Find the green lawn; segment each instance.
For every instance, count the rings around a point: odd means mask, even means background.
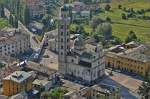
[[[111,6],[114,8],[118,8],[119,3],[120,4],[124,7],[130,7],[138,9],[145,8],[149,8],[150,6],[150,1],[148,0],[112,0],[112,2]]]
[[[141,28],[143,27],[139,28],[135,26],[133,26],[118,24],[112,24],[113,31],[113,35],[120,38],[123,42],[127,36],[130,30],[131,32],[131,30],[134,31],[139,39],[143,41],[142,42],[150,43],[150,28]]]
[[[148,12],[144,14],[147,16],[150,16],[150,12]]]
[[[128,33],[128,32],[132,30],[132,31],[136,32],[138,38],[144,42],[150,43],[150,21],[136,18],[130,18],[127,20],[123,20],[121,15],[123,14],[121,13],[126,13],[122,10],[118,9],[118,5],[121,4],[123,9],[123,7],[130,8],[134,8],[135,10],[140,9],[145,9],[150,8],[150,0],[113,0],[112,4],[111,2],[112,9],[111,7],[111,11],[107,12],[107,11],[100,13],[95,17],[98,17],[104,19],[106,19],[106,17],[110,17],[112,21],[113,22],[115,23],[112,24],[113,30],[113,35],[120,38],[123,42],[126,37]],[[150,12],[147,12],[146,15],[150,16]]]
[[[9,23],[6,19],[0,18],[0,29],[7,27],[10,27],[10,24]]]
[[[42,41],[44,36],[42,35],[36,35],[36,39],[40,42]]]

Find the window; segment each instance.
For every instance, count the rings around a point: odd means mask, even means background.
[[[61,29],[63,29],[63,25],[61,25]]]
[[[63,52],[61,52],[61,55],[63,55]]]
[[[74,61],[72,58],[71,62],[73,63]]]
[[[61,36],[63,36],[63,32],[61,32]]]
[[[61,46],[61,49],[63,49],[63,46]]]
[[[67,49],[69,49],[69,46],[67,46]]]
[[[14,50],[12,50],[12,53],[14,53]]]
[[[61,39],[61,42],[63,42],[63,39]]]

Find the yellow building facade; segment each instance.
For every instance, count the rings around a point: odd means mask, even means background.
[[[115,55],[107,54],[105,58],[106,66],[111,67],[116,69],[120,69],[121,70],[130,72],[135,73],[140,75],[145,76],[145,74],[149,71],[150,61],[144,61],[141,59],[142,60],[138,60],[131,58],[120,55]]]
[[[146,45],[140,44],[138,44],[134,42],[130,42],[130,43],[115,46],[108,49],[105,55],[105,61],[106,67],[109,67],[122,70],[123,71],[131,72],[137,74],[144,76],[145,76],[146,73],[150,71],[150,54],[147,53],[150,53],[149,49]]]
[[[28,91],[32,89],[32,80],[33,82],[31,74],[27,73],[23,71],[17,71],[13,73],[7,77],[3,79],[3,94],[7,96],[11,96],[21,92],[24,91]]]

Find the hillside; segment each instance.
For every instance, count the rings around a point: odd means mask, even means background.
[[[145,10],[150,9],[150,1],[148,0],[112,0],[111,6],[111,10],[109,11],[105,11],[101,13],[100,13],[95,17],[103,18],[101,19],[106,19],[106,17],[110,17],[112,21],[113,35],[120,38],[120,39],[124,41],[124,40],[128,34],[131,30],[135,32],[138,38],[143,42],[150,43],[150,20],[146,20],[142,18],[138,18],[141,17],[146,16],[150,17],[150,11],[144,11],[146,12],[142,15],[137,14],[138,10],[140,10],[139,11],[143,9]],[[130,13],[125,12],[123,9],[133,9],[135,13],[135,17],[129,18],[126,20],[122,19],[122,14],[125,13],[126,15]],[[118,8],[118,4],[119,6],[120,4],[122,9],[120,9]],[[106,4],[102,4],[99,6],[103,6]]]

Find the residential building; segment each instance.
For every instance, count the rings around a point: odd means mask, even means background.
[[[0,30],[0,54],[1,58],[3,56],[14,56],[27,52],[31,50],[30,41],[30,35],[26,33],[25,34],[22,30],[16,29],[11,29],[5,28],[7,29]]]
[[[33,84],[34,88],[38,90],[47,91],[51,88],[53,84],[52,85],[52,81],[45,80],[35,79],[32,84]]]
[[[33,82],[32,74],[22,71],[15,71],[15,72],[11,74],[3,79],[3,94],[7,96],[11,96],[24,91],[27,92],[25,91],[30,91],[32,88],[32,80]]]
[[[90,15],[91,13],[90,9],[86,6],[87,5],[82,2],[75,1],[72,5],[72,16],[71,14],[72,21],[79,21],[80,23],[81,19],[83,20],[86,19],[90,19]]]
[[[85,87],[78,91],[71,91],[67,93],[64,95],[64,99],[121,99],[120,93],[120,89],[116,87],[104,84],[99,84],[101,85],[96,85],[89,87]]]
[[[104,84],[99,84],[101,85],[96,85],[92,86],[92,99],[121,99],[120,93],[120,89],[116,87]]]
[[[90,43],[86,43],[83,39],[81,35],[77,36],[77,37],[74,41],[73,45],[71,47],[69,28],[68,30],[71,20],[70,15],[71,7],[68,5],[64,5],[61,9],[61,13],[59,22],[58,35],[58,43],[59,59],[58,57],[59,63],[59,72],[63,75],[68,78],[79,79],[84,82],[88,84],[91,84],[98,79],[102,77],[105,73],[105,67],[104,56],[102,48],[100,44],[98,43],[94,44]]]
[[[126,71],[138,74],[144,76],[145,76],[145,75],[148,71],[150,67],[150,57],[144,54],[145,50],[147,50],[145,46],[141,44],[142,45],[135,44],[134,42],[130,42],[130,43],[124,45],[120,45],[113,47],[108,50],[108,52],[106,52],[106,59],[105,57],[106,62],[106,66],[118,69],[125,71]]]

